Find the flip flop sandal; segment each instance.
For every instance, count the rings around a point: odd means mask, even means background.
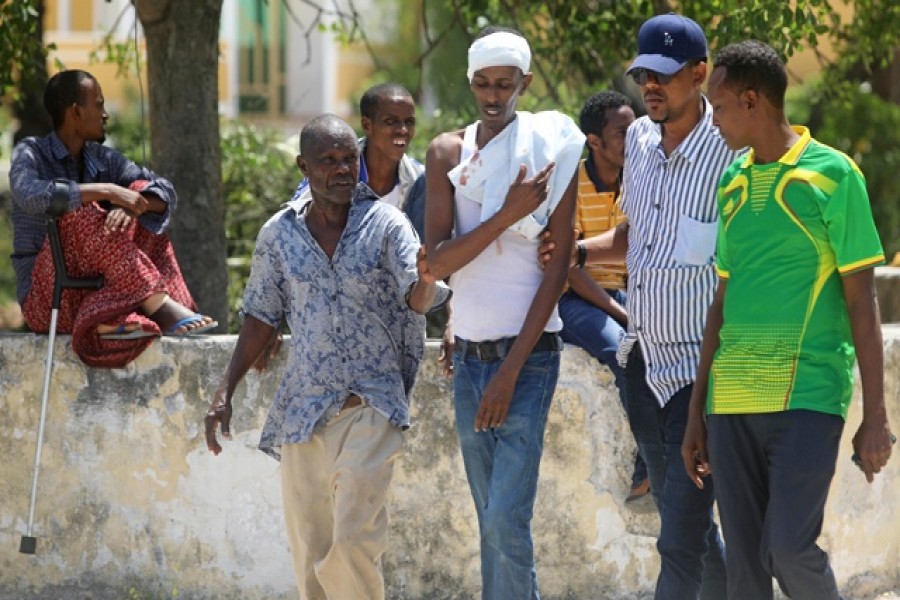
[[[126,331],[124,324],[119,326],[114,332],[106,334],[100,334],[99,337],[105,340],[131,340],[157,336],[155,332],[146,331],[140,328],[132,331]]]
[[[183,333],[175,333],[178,329],[201,321],[204,317],[199,313],[195,313],[192,315],[184,318],[178,321],[169,328],[164,334],[167,336],[187,336],[200,334],[210,330],[218,326],[218,321],[213,321],[208,324],[198,328],[189,330]]]

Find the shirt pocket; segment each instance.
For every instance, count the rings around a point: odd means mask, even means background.
[[[379,305],[392,288],[388,271],[381,264],[382,259],[381,252],[356,252],[346,260],[342,260],[339,274],[342,292],[348,300],[363,310],[370,310]]]
[[[703,222],[682,214],[678,220],[675,244],[673,252],[673,258],[676,263],[683,266],[697,266],[709,264],[713,261],[716,246],[717,228],[717,222]]]

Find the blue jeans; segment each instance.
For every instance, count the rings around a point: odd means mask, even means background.
[[[585,350],[602,364],[606,365],[612,372],[623,408],[627,407],[627,398],[624,383],[624,371],[615,358],[617,350],[624,333],[623,328],[618,322],[597,306],[583,299],[573,291],[569,290],[561,296],[558,305],[559,314],[563,322],[561,337],[567,343],[575,345]],[[648,476],[647,467],[638,451],[635,458],[632,474],[632,486],[642,483]],[[622,290],[607,290],[610,296],[621,305],[625,307],[626,295]]]
[[[788,597],[798,600],[840,600],[839,594],[828,556],[816,543],[822,529],[826,499],[834,473],[844,421],[841,417],[807,410],[792,410],[778,413],[739,415],[709,415],[708,420],[708,445],[711,463],[716,480],[716,494],[724,532],[728,541],[728,595],[730,599],[752,598],[762,600],[773,598],[773,576]]]
[[[651,490],[660,513],[661,527],[657,547],[662,561],[655,594],[656,600],[679,600],[696,599],[721,600],[726,597],[726,583],[724,545],[713,517],[713,482],[711,476],[704,479],[704,490],[698,489],[687,475],[681,456],[681,446],[686,425],[692,385],[682,388],[661,408],[646,381],[646,367],[640,347],[637,343],[629,355],[625,373],[628,401],[626,409],[631,427],[649,470]]]
[[[474,422],[485,388],[502,363],[502,359],[485,362],[472,355],[465,356],[457,349],[454,354],[454,392],[457,429],[466,472],[477,514],[480,532],[482,588],[482,598],[486,600],[539,600],[534,560],[531,524],[546,422],[558,376],[560,356],[558,351],[534,351],[527,360],[517,379],[507,418],[503,425],[486,432],[474,432]]]

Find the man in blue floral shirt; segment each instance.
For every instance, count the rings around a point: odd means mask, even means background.
[[[231,398],[237,384],[263,351],[280,321],[286,320],[292,334],[285,373],[263,430],[260,449],[281,460],[284,508],[295,571],[302,598],[384,599],[384,584],[379,562],[387,546],[387,514],[385,502],[395,460],[402,450],[401,430],[409,426],[408,397],[423,350],[424,312],[447,299],[450,291],[438,287],[428,269],[424,252],[408,219],[397,209],[381,201],[365,184],[359,184],[359,149],[353,130],[335,115],[321,115],[302,128],[298,166],[310,182],[311,197],[292,201],[261,228],[244,297],[244,321],[231,362],[206,416],[207,445],[215,455],[222,451],[214,433],[219,425],[225,438],[230,437]]]

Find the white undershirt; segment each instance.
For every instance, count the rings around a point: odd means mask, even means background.
[[[400,185],[398,184],[387,194],[381,197],[381,201],[385,202],[399,209],[401,208],[402,198],[400,192]]]

